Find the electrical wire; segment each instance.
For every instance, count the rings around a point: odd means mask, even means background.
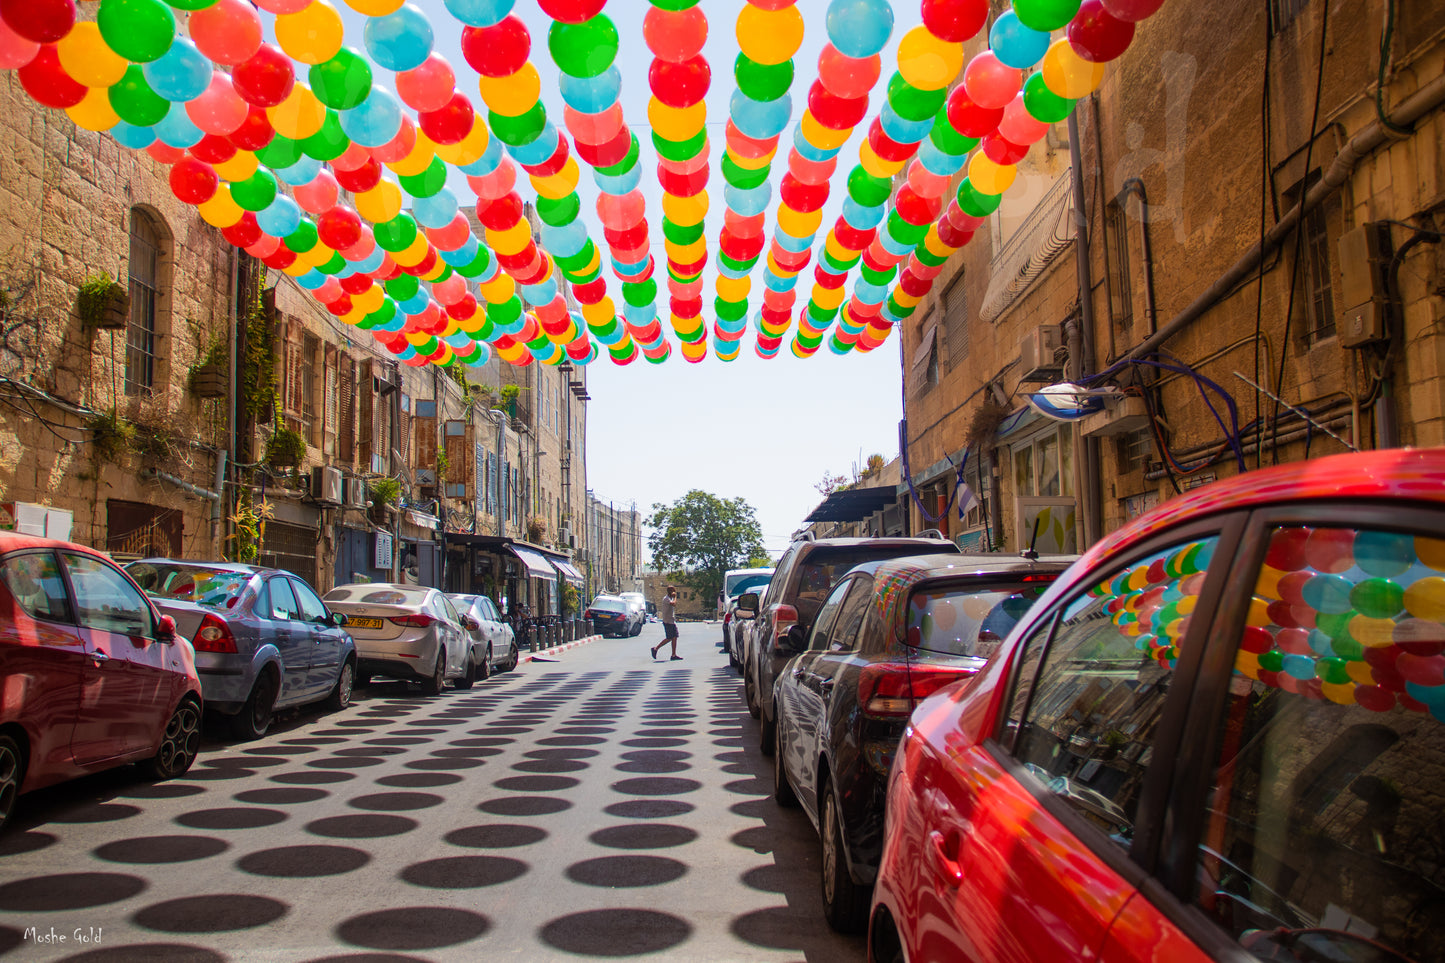
[[[1396,123],[1389,117],[1384,105],[1384,92],[1387,69],[1392,45],[1396,4],[1394,0],[1385,0],[1385,22],[1380,43],[1377,82],[1374,101],[1377,115],[1380,122],[1387,130],[1400,135],[1409,135],[1414,133],[1413,125],[1403,126]]]
[[[1270,79],[1272,60],[1273,15],[1271,5],[1265,5],[1265,56],[1261,89],[1261,154],[1259,223],[1260,251],[1264,250],[1267,233],[1267,199],[1273,194],[1270,176],[1269,149],[1270,127]],[[1262,333],[1262,309],[1265,268],[1265,259],[1260,257],[1257,285],[1253,373],[1256,384],[1261,380],[1260,365],[1261,361],[1260,352]],[[1259,422],[1261,410],[1260,392],[1255,392],[1254,401],[1255,422]],[[1262,435],[1256,442],[1256,468],[1262,467],[1262,447]]]

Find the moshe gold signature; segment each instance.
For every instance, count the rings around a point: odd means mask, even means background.
[[[80,944],[101,944],[103,927],[78,927],[69,934],[59,932],[53,926],[42,932],[36,927],[27,927],[22,934],[22,939],[34,942],[39,945],[57,945],[69,942]]]

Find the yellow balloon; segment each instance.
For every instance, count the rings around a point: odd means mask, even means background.
[[[769,250],[767,257],[767,265],[769,269],[780,278],[785,278],[794,277],[800,272],[795,269],[788,269],[783,267],[777,263],[771,250]]]
[[[1411,615],[1417,618],[1440,622],[1445,622],[1445,579],[1438,577],[1427,577],[1416,580],[1404,591],[1404,605]]]
[[[84,129],[94,131],[110,130],[120,120],[110,105],[107,89],[99,87],[90,87],[81,102],[66,109],[66,113],[76,125]]]
[[[581,305],[581,312],[588,325],[600,327],[615,318],[615,304],[607,295],[596,302],[589,304],[585,303]]]
[[[541,89],[540,77],[534,65],[529,61],[513,74],[500,77],[481,76],[479,80],[479,91],[488,108],[499,114],[511,117],[520,116],[532,108],[539,100]]]
[[[458,143],[449,145],[432,145],[436,155],[445,162],[454,166],[462,166],[470,164],[481,158],[486,151],[490,140],[490,135],[486,124],[478,117],[467,137]]]
[[[756,170],[769,166],[776,155],[778,149],[774,147],[770,152],[760,158],[749,158],[737,156],[730,148],[725,148],[726,154],[737,166],[746,170]]]
[[[799,238],[812,237],[820,228],[822,217],[822,208],[809,212],[799,212],[789,207],[785,204],[780,204],[777,212],[776,221],[777,227],[792,237]]]
[[[539,196],[551,199],[560,199],[565,197],[576,189],[580,176],[580,170],[573,157],[569,156],[563,169],[556,174],[549,176],[531,176],[530,179],[534,189]]]
[[[834,233],[831,230],[825,240],[825,250],[833,257],[838,260],[847,260],[859,254],[859,251],[850,249],[841,244]]]
[[[825,310],[840,306],[847,295],[846,285],[833,288],[829,288],[816,284],[812,293],[812,301]]]
[[[682,226],[690,226],[701,222],[707,213],[709,203],[707,191],[702,191],[691,197],[680,197],[668,194],[663,195],[662,207],[664,214],[675,224]]]
[[[648,117],[656,134],[666,140],[681,141],[690,139],[703,129],[706,122],[706,106],[703,100],[685,108],[674,108],[652,96],[648,106]]]
[[[593,253],[591,258],[587,265],[578,273],[583,274],[589,274],[600,269],[601,264],[600,257],[600,252],[594,243]]]
[[[740,301],[746,299],[751,289],[751,281],[749,276],[734,278],[719,275],[716,281],[716,293],[718,297],[728,301]]]
[[[383,223],[397,216],[402,209],[403,195],[398,183],[383,178],[372,190],[355,195],[354,200],[357,213],[368,221],[374,223]]]
[[[982,194],[993,195],[1003,194],[1013,183],[1017,174],[1017,165],[999,165],[981,151],[973,153],[968,166],[968,177],[972,186]]]
[[[305,84],[297,81],[291,92],[281,104],[267,109],[267,115],[274,130],[283,136],[295,140],[305,139],[320,131],[326,119],[326,108]]]
[[[432,267],[421,276],[421,279],[428,282],[434,281],[442,275],[447,269],[448,265],[438,257]]]
[[[1351,638],[1363,645],[1374,648],[1383,647],[1393,642],[1396,626],[1392,619],[1373,618],[1362,615],[1357,615],[1348,621],[1348,630]]]
[[[348,6],[357,12],[369,17],[383,17],[395,12],[402,6],[404,0],[345,0]]]
[[[508,348],[498,348],[497,353],[498,357],[510,364],[517,365],[522,363],[526,358],[530,357],[530,353],[524,344],[515,341],[512,346]]]
[[[419,347],[425,343],[432,335],[425,332],[417,331],[404,331],[403,336],[412,346]]]
[[[939,235],[936,226],[931,227],[924,240],[925,248],[936,257],[949,257],[958,249],[944,243]]]
[[[1352,705],[1356,703],[1355,692],[1356,686],[1354,682],[1346,683],[1339,683],[1321,682],[1321,689],[1327,700],[1342,705]]]
[[[700,316],[695,318],[685,319],[678,319],[682,325],[674,325],[674,329],[680,338],[691,338],[692,340],[682,340],[681,347],[684,356],[700,358],[706,354],[706,342],[695,337],[705,327]]]
[[[1414,546],[1415,552],[1420,562],[1433,570],[1445,572],[1445,540],[1418,536],[1414,540]]]
[[[1105,64],[1089,62],[1080,57],[1065,37],[1051,44],[1041,63],[1041,71],[1045,86],[1058,96],[1073,99],[1084,97],[1097,88],[1102,81],[1105,73]]]
[[[479,333],[486,323],[485,311],[481,310],[477,310],[468,318],[458,322],[459,329],[474,337]]]
[[[504,273],[499,272],[493,280],[480,284],[478,289],[484,299],[491,304],[501,304],[509,300],[515,292],[515,283],[512,278]]]
[[[905,80],[914,87],[924,90],[938,90],[948,86],[957,77],[963,66],[963,49],[961,43],[945,41],[936,37],[925,27],[921,25],[909,31],[900,41],[897,53],[898,70]]]
[[[314,0],[298,13],[278,15],[274,24],[277,41],[287,55],[300,62],[315,65],[331,59],[340,49],[343,42],[344,26],[338,11],[326,0]]]
[[[688,244],[678,244],[669,240],[665,242],[665,249],[670,259],[680,264],[692,264],[705,257],[707,252],[706,238],[700,238]]]
[[[298,256],[291,264],[281,270],[286,274],[293,277],[299,277],[307,273],[312,270],[313,266],[305,262],[305,260]]]
[[[355,306],[355,300],[353,296],[353,306],[350,310],[339,316],[339,320],[345,324],[355,326],[366,317],[366,313]]]
[[[739,14],[736,23],[736,35],[741,51],[750,59],[758,63],[768,65],[780,64],[792,58],[801,45],[804,32],[804,19],[793,4],[777,10],[766,10],[748,3]]]
[[[421,263],[426,257],[429,245],[425,235],[419,232],[411,244],[406,248],[400,251],[389,253],[392,260],[402,267],[413,267]]]
[[[824,126],[814,117],[810,111],[805,111],[800,123],[801,132],[808,143],[821,150],[830,150],[842,147],[851,135],[854,128],[846,128],[842,130],[837,130]]]
[[[890,179],[903,167],[906,162],[901,160],[897,161],[886,160],[878,156],[866,140],[859,145],[859,162],[866,172],[875,177],[886,179]]]
[[[1244,675],[1252,679],[1257,679],[1260,668],[1257,655],[1242,649],[1237,651],[1235,668]]]
[[[61,65],[70,77],[87,87],[98,88],[110,87],[122,79],[129,65],[128,61],[111,50],[102,37],[96,22],[81,21],[75,23],[70,33],[56,43],[57,52]]]
[[[259,167],[259,163],[254,154],[248,151],[239,151],[232,157],[225,161],[214,163],[212,167],[221,179],[233,183],[245,180],[252,176]]]
[[[1347,673],[1354,682],[1363,685],[1375,685],[1372,668],[1366,661],[1346,661],[1345,668]]]
[[[894,300],[902,307],[913,307],[922,301],[922,296],[917,296],[908,294],[900,289],[896,289],[891,293]]]
[[[499,230],[489,228],[485,231],[488,245],[498,254],[509,255],[519,254],[532,241],[530,224],[523,218],[510,228]]]
[[[229,184],[221,182],[215,195],[198,206],[197,210],[205,221],[215,227],[224,229],[239,222],[246,213],[231,197]]]
[[[353,307],[360,310],[365,314],[369,314],[381,308],[385,299],[385,295],[380,285],[373,284],[360,294],[351,295]]]
[[[400,160],[385,165],[400,176],[415,176],[427,170],[436,155],[436,145],[424,134],[418,129],[413,147],[408,155]]]

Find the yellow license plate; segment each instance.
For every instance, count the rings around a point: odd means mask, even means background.
[[[383,623],[381,618],[359,617],[348,617],[347,624],[351,626],[373,629],[380,629]]]

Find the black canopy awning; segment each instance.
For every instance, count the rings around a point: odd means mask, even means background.
[[[835,491],[820,503],[805,520],[809,522],[847,522],[864,520],[876,512],[895,503],[897,499],[895,486],[866,487]]]

